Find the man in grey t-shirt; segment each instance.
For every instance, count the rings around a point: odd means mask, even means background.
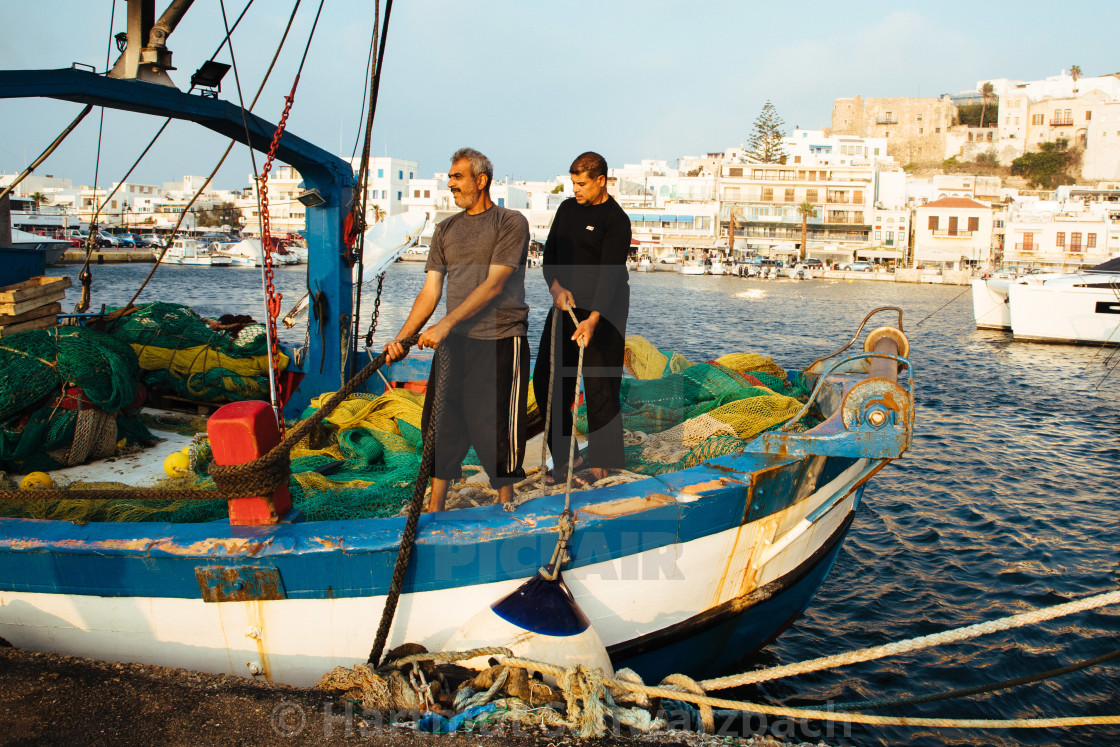
[[[494,205],[489,193],[493,170],[489,159],[474,149],[462,148],[453,155],[447,183],[458,207],[465,209],[437,224],[430,246],[425,281],[399,334],[383,348],[389,361],[399,360],[406,354],[399,341],[420,331],[437,307],[443,291],[444,276],[447,281],[446,315],[420,335],[418,346],[436,349],[422,419],[425,438],[434,438],[435,453],[430,511],[443,511],[449,482],[461,476],[461,463],[472,445],[504,504],[512,498],[512,485],[524,476],[525,416],[528,382],[529,353],[526,341],[528,309],[523,291],[529,237],[528,222],[520,213]],[[436,371],[442,366],[447,368],[444,414],[436,432],[429,434]]]

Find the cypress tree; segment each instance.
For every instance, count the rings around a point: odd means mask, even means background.
[[[778,114],[772,103],[768,99],[753,125],[753,131],[749,141],[748,154],[755,163],[784,163],[787,157],[783,147],[782,139],[784,135],[785,124]]]

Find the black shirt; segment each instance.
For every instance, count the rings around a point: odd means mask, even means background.
[[[597,205],[580,205],[574,197],[564,201],[558,208],[547,238],[542,264],[545,280],[550,288],[554,279],[573,294],[577,307],[598,312],[607,318],[628,312],[629,298],[628,274],[625,263],[630,249],[631,228],[628,216],[613,198],[608,196],[606,201]]]

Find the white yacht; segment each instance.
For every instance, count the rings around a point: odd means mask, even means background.
[[[1013,274],[1000,272],[985,278],[971,280],[972,296],[976,329],[1011,330],[1011,314],[1008,296],[1008,290],[1015,277]]]
[[[1016,340],[1057,343],[1120,344],[1120,257],[1091,269],[1072,273],[1027,275],[1011,283],[1008,289],[1011,329]]]

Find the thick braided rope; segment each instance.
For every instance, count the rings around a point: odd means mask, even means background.
[[[386,667],[401,668],[414,662],[429,661],[437,661],[447,663],[470,659],[482,656],[513,656],[513,652],[509,649],[504,647],[483,647],[466,650],[447,652],[432,652],[412,654],[401,658],[386,662]]]
[[[574,462],[577,438],[576,439],[575,414],[572,413],[572,426],[569,445],[568,468],[565,486],[565,493],[564,512],[570,513],[570,505],[571,489],[574,473]],[[585,347],[579,344],[579,350],[576,379],[576,387],[572,407],[579,401],[582,385],[582,375]],[[568,308],[567,310],[577,329],[580,323],[572,309]]]
[[[1054,606],[973,625],[883,645],[766,669],[702,681],[698,683],[706,690],[717,690],[812,672],[919,650],[996,632],[1007,630],[1113,604],[1120,602],[1120,589]]]
[[[1004,729],[1009,728],[1047,728],[1092,725],[1120,724],[1120,715],[1015,719],[959,719],[916,717],[891,717],[857,713],[825,711],[777,706],[705,696],[670,688],[641,685],[623,680],[607,679],[602,682],[608,687],[623,689],[653,697],[671,699],[718,708],[808,720],[829,721],[896,726],[920,726],[950,728]],[[565,671],[562,667],[520,658],[506,658],[502,664],[534,670],[559,678]]]
[[[78,491],[57,489],[0,490],[0,500],[39,500],[56,501],[80,498],[84,500],[192,500],[212,501],[271,494],[275,488],[287,485],[290,472],[290,450],[342,402],[384,365],[386,356],[382,352],[321,405],[317,411],[290,430],[282,441],[267,453],[255,460],[237,465],[210,465],[209,472],[219,489],[156,489],[134,488],[84,490]],[[417,342],[419,334],[399,341],[406,351]]]
[[[546,406],[544,417],[544,436],[542,440],[540,466],[541,464],[539,491],[543,495],[546,489],[546,478],[548,470],[545,469],[550,434],[554,384],[555,384],[558,325],[560,321],[559,310],[554,307],[552,314],[552,336],[549,363],[549,377]]]
[[[368,660],[368,664],[377,665],[384,650],[401,592],[429,479],[433,470],[434,458],[435,434],[441,430],[449,366],[442,356],[436,356],[432,364],[435,368],[433,398],[428,430],[423,435],[422,455],[404,530],[402,534],[391,583],[374,642]]]

